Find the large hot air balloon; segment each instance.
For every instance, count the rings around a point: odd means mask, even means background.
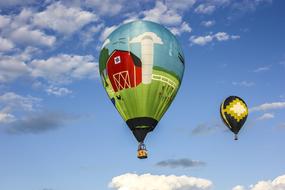
[[[237,135],[244,124],[247,118],[248,114],[248,109],[246,104],[244,100],[243,101],[240,97],[234,96],[229,96],[229,97],[225,99],[222,103],[220,107],[220,114],[222,119],[224,123],[235,135],[235,140],[239,140],[238,139]]]
[[[175,36],[168,30],[162,26],[156,23],[148,21],[136,21],[122,25],[110,34],[104,42],[100,53],[99,64],[100,75],[105,89],[111,101],[126,123],[139,143],[138,154],[138,158],[147,158],[147,152],[144,143],[145,138],[148,133],[154,130],[156,126],[172,102],[180,86],[184,71],[184,56],[181,48]]]

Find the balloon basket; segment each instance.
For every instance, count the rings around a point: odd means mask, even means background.
[[[235,134],[234,139],[234,140],[238,140],[238,138],[237,134]]]
[[[148,154],[145,146],[144,143],[140,143],[138,149],[137,153],[137,157],[140,159],[146,159],[148,156]]]
[[[147,157],[147,151],[145,150],[138,150],[137,155],[138,158],[141,159],[146,159]]]

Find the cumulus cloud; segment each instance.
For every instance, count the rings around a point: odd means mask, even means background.
[[[196,0],[182,0],[176,1],[170,0],[166,0],[165,3],[168,6],[166,7],[171,7],[173,9],[182,10],[186,10],[191,8],[196,2]]]
[[[95,78],[98,73],[98,66],[95,62],[93,56],[89,55],[82,56],[76,55],[61,54],[56,56],[45,59],[36,59],[31,62],[31,69],[32,67],[31,75],[34,77],[38,77],[46,79],[49,83],[56,84],[66,84],[71,82],[76,79],[77,80],[87,78]]]
[[[85,45],[88,44],[93,41],[97,39],[94,38],[95,33],[96,34],[103,29],[104,25],[105,24],[100,23],[102,24],[94,25],[92,26],[85,31],[81,33],[81,37],[83,41],[84,46]]]
[[[85,2],[86,6],[96,10],[100,15],[109,16],[113,16],[118,14],[123,10],[124,6],[128,6],[123,4],[126,3],[124,2],[130,3],[129,1],[121,0],[104,0],[104,3],[102,3],[102,0],[86,0]]]
[[[218,41],[223,41],[234,40],[240,38],[240,36],[236,35],[230,35],[224,32],[219,32],[215,34],[211,34],[204,36],[191,36],[190,39],[191,43],[194,44],[202,46],[206,45],[206,44],[211,42],[215,40]]]
[[[9,134],[37,134],[44,133],[44,132],[56,129],[62,126],[68,121],[75,119],[77,117],[61,113],[49,112],[45,112],[43,113],[30,115],[25,117],[21,119],[15,120],[16,121],[10,123],[6,128],[6,132]]]
[[[285,102],[274,102],[270,103],[265,103],[258,106],[253,107],[249,109],[250,112],[259,111],[264,111],[276,109],[281,109],[285,108]]]
[[[61,33],[66,34],[70,34],[80,29],[85,25],[93,21],[97,21],[97,16],[93,13],[86,11],[83,10],[77,7],[67,7],[58,2],[55,3],[50,5],[43,11],[35,14],[33,20],[34,24],[41,27],[45,28],[49,28]],[[103,4],[105,3],[100,3]]]
[[[32,29],[27,26],[23,26],[15,30],[11,33],[11,38],[14,42],[22,44],[34,45],[51,46],[55,43],[56,39],[54,36],[48,35],[47,35],[43,32],[37,29]]]
[[[30,45],[35,46],[53,46],[56,40],[56,37],[50,34],[49,35],[32,24],[32,20],[35,14],[35,11],[31,9],[25,8],[23,8],[18,14],[2,15],[0,17],[0,35],[2,39],[1,41],[2,47],[4,43],[5,45],[5,49],[10,49],[17,45],[25,46],[25,47]]]
[[[0,28],[3,28],[9,25],[11,21],[11,18],[8,16],[4,15],[0,15]]]
[[[194,167],[205,166],[206,164],[205,162],[197,160],[193,160],[186,158],[182,158],[184,159],[172,159],[161,161],[155,164],[158,166],[162,167],[166,167],[175,168],[180,167],[185,168]]]
[[[266,120],[273,119],[275,117],[273,113],[264,113],[263,115],[257,118],[257,120]]]
[[[48,87],[45,91],[50,95],[61,96],[65,96],[72,93],[72,91],[66,88],[62,87],[52,86],[52,85]]]
[[[16,114],[20,112],[32,112],[36,110],[40,105],[41,99],[36,97],[30,96],[24,96],[17,94],[13,92],[6,92],[0,95],[0,108],[1,106],[0,115],[0,124],[5,124],[13,122],[17,120],[17,118]]]
[[[144,10],[139,12],[133,12],[125,14],[126,19],[124,19],[122,23],[126,23],[137,20],[146,20],[156,22],[165,25],[172,33],[176,35],[180,35],[183,33],[190,33],[192,30],[189,23],[185,21],[183,21],[182,16],[184,11],[191,7],[197,1],[187,1],[187,2],[183,0],[184,1],[167,1],[163,2],[159,1],[156,1],[155,4],[153,8]],[[112,25],[114,26],[107,27],[104,29],[100,37],[100,40],[103,41],[114,29],[118,27],[118,25]]]
[[[285,188],[285,175],[282,175],[278,177],[271,181],[272,180],[264,181],[260,181],[255,184],[250,186],[247,188],[244,187],[239,185],[233,188],[232,190],[284,190]]]
[[[171,9],[169,9],[166,5],[159,1],[156,1],[155,7],[152,9],[144,11],[143,12],[144,17],[143,20],[147,20],[151,21],[156,22],[167,25],[176,25],[181,23],[182,22],[182,18],[175,10]]]
[[[238,185],[239,186],[235,186],[234,188],[231,189],[234,190],[244,190],[246,189],[242,186]]]
[[[201,4],[197,7],[196,7],[194,11],[199,14],[212,14],[215,10],[216,9],[215,5],[209,4]]]
[[[0,51],[4,52],[2,51],[8,51],[14,48],[14,46],[13,42],[7,39],[0,37]]]
[[[223,32],[219,32],[215,34],[216,39],[219,41],[225,41],[229,39],[230,37],[227,33]]]
[[[17,110],[21,109],[27,111],[34,111],[36,106],[38,106],[41,100],[42,99],[31,96],[22,96],[13,92],[7,92],[1,95],[0,96],[0,105],[3,105],[1,106],[11,110]]]
[[[209,35],[205,36],[201,36],[195,37],[197,36],[192,36],[190,39],[190,41],[194,44],[202,46],[206,45],[208,43],[213,41],[213,36]]]
[[[1,110],[0,111],[0,124],[1,124],[5,123],[4,124],[12,122],[16,119],[14,115],[8,112],[10,111],[9,108],[5,107],[7,108],[5,108]]]
[[[210,27],[214,25],[215,25],[215,21],[213,20],[209,20],[207,21],[203,21],[202,20],[201,25],[206,27]]]
[[[249,87],[253,86],[256,84],[254,82],[244,81],[237,82],[235,81],[231,83],[233,84],[232,85],[236,86]]]
[[[129,189],[134,190],[162,190],[160,189],[167,190],[181,190],[185,189],[190,190],[209,190],[213,186],[211,181],[205,179],[187,176],[180,176],[170,175],[168,176],[164,175],[160,175],[144,174],[140,175],[129,173],[127,173],[113,178],[111,182],[109,183],[109,187],[112,188],[119,190],[125,190]]]
[[[2,55],[4,56],[0,56],[0,83],[6,83],[14,80],[22,76],[24,76],[28,74],[29,73],[29,69],[25,62],[21,56],[6,56]]]
[[[184,22],[180,25],[182,26],[176,27],[174,27],[170,28],[170,31],[175,35],[180,35],[185,32],[188,33],[189,33],[193,30],[192,29],[188,23]]]

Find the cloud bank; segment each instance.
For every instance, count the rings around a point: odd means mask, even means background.
[[[208,190],[213,186],[211,181],[205,179],[187,176],[182,176],[168,175],[170,176],[162,175],[143,174],[141,175],[129,173],[127,173],[113,178],[111,182],[109,183],[109,187],[114,189],[121,190],[187,190]]]
[[[282,175],[278,177],[271,181],[272,180],[264,181],[260,181],[253,185],[251,185],[247,188],[243,186],[239,185],[235,186],[232,190],[284,190],[285,188],[285,175]]]

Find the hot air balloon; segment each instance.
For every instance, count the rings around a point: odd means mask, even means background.
[[[247,118],[248,114],[248,109],[246,104],[244,100],[239,97],[235,96],[229,96],[229,97],[225,99],[222,103],[220,107],[220,114],[223,121],[226,126],[233,132],[235,136],[235,140],[239,140],[237,136],[240,130],[243,126]]]
[[[180,86],[184,71],[184,56],[181,48],[175,36],[168,30],[162,26],[156,23],[148,21],[135,21],[120,26],[108,36],[104,42],[100,53],[99,62],[99,70],[103,85],[111,101],[132,132],[139,144],[137,155],[138,158],[147,158],[147,152],[144,141],[148,133],[153,131],[173,100]]]

